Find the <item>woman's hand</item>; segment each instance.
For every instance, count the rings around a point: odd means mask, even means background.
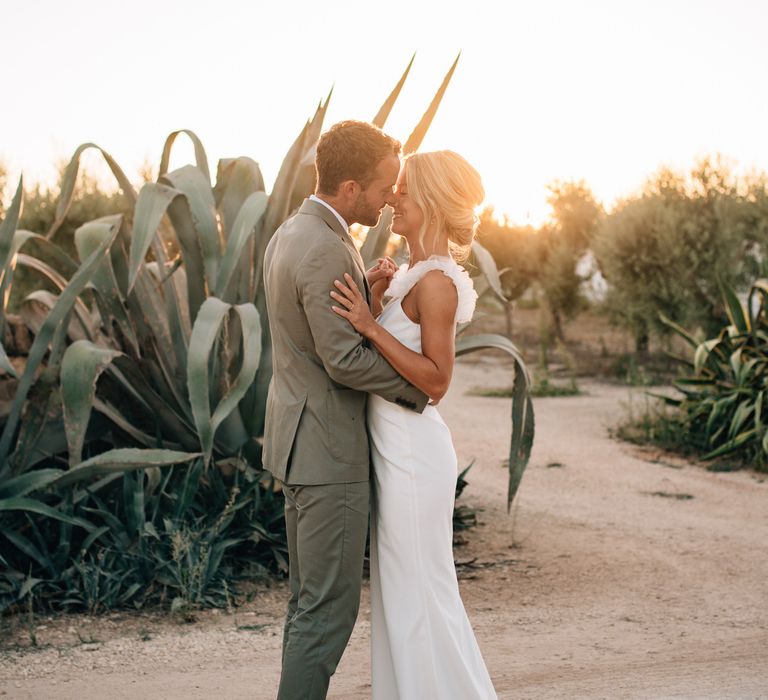
[[[382,258],[378,258],[377,263],[366,272],[366,278],[373,294],[380,299],[388,287],[392,277],[397,270],[397,265],[391,257],[387,256]]]
[[[331,290],[330,296],[342,305],[341,307],[335,305],[331,307],[334,312],[348,320],[359,333],[365,337],[370,338],[375,332],[378,327],[365,298],[360,291],[354,280],[349,274],[345,273],[345,284],[338,280],[333,281],[338,291]]]

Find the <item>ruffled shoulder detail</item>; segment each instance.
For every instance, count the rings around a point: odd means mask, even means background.
[[[396,299],[405,297],[417,282],[427,273],[433,270],[440,270],[453,281],[457,289],[458,301],[455,321],[459,323],[469,322],[472,318],[478,296],[474,289],[473,283],[466,270],[449,257],[439,256],[434,256],[419,262],[409,269],[407,264],[402,264],[393,276],[385,296]]]

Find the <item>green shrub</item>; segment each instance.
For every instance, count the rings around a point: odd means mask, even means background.
[[[641,195],[623,200],[600,226],[593,242],[593,249],[600,269],[608,284],[605,308],[614,320],[633,332],[638,350],[647,350],[650,333],[666,334],[670,331],[659,319],[659,313],[686,327],[701,327],[709,334],[716,332],[726,318],[718,287],[720,281],[742,290],[760,273],[760,261],[768,255],[768,208],[766,204],[766,183],[763,179],[738,180],[723,163],[704,159],[687,177],[664,169],[647,184]]]
[[[654,442],[660,441],[648,431],[655,430],[666,441],[675,442],[684,449],[697,452],[707,461],[726,456],[762,470],[768,469],[768,357],[768,280],[760,279],[751,286],[746,303],[741,302],[732,289],[724,285],[722,293],[729,321],[715,337],[701,342],[670,319],[662,316],[662,322],[684,339],[692,348],[692,360],[680,358],[688,369],[687,375],[674,382],[683,398],[658,397],[675,410],[648,422],[646,432]]]

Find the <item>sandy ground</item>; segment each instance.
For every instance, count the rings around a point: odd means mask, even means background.
[[[536,399],[537,435],[532,459],[510,516],[505,508],[506,473],[502,465],[508,451],[509,400],[466,396],[467,389],[509,384],[509,370],[492,357],[479,362],[461,362],[441,410],[452,429],[461,465],[476,459],[463,500],[482,509],[479,526],[465,534],[466,544],[455,549],[464,600],[500,698],[768,698],[768,480],[755,472],[715,473],[667,455],[654,454],[610,439],[606,430],[623,416],[632,391],[613,385],[582,383],[582,397]],[[183,625],[158,615],[68,616],[35,620],[38,649],[24,649],[30,636],[20,624],[4,630],[7,640],[0,658],[0,696],[12,698],[76,699],[123,698],[195,699],[200,698],[273,698],[279,674],[281,619],[286,596],[284,584],[277,584],[234,612],[208,611],[199,615],[196,624]],[[337,700],[369,697],[369,605],[366,585],[358,625],[333,681],[329,697]],[[634,391],[636,405],[642,403],[641,390]]]

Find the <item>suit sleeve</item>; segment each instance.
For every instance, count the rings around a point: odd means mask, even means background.
[[[330,296],[334,280],[343,280],[345,271],[351,275],[362,290],[364,283],[361,272],[342,242],[330,241],[312,249],[299,266],[297,273],[297,291],[310,327],[316,350],[328,374],[333,381],[347,387],[376,394],[389,401],[422,412],[429,398],[400,376],[376,350],[366,346],[363,337],[342,317],[331,310],[333,300]]]

